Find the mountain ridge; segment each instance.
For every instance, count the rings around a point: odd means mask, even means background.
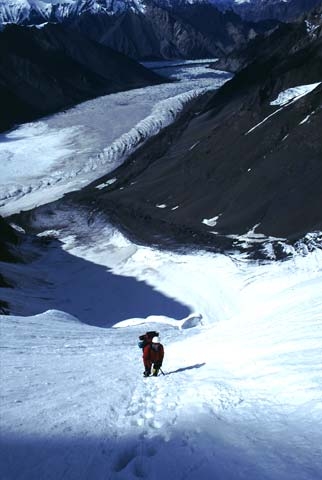
[[[169,10],[197,5],[202,6],[214,6],[224,12],[230,11],[234,12],[245,20],[258,22],[262,20],[271,19],[282,21],[294,21],[305,12],[319,5],[319,0],[228,0],[115,0],[53,0],[49,1],[39,0],[0,0],[0,23],[17,23],[26,24],[50,22],[61,22],[68,17],[80,15],[84,13],[113,15],[128,11],[139,13],[144,13],[146,8],[150,5]]]
[[[285,22],[293,22],[295,21],[306,12],[320,5],[320,0],[241,0],[211,0],[213,4],[223,11],[232,10],[244,19],[255,22],[267,19],[273,19]]]
[[[102,45],[96,43],[74,31],[67,31],[63,25],[48,24],[45,28],[28,27],[9,25],[0,34],[0,96],[2,107],[0,118],[0,129],[6,130],[15,124],[34,119],[73,105],[82,101],[101,95],[164,82],[165,80],[131,59]]]
[[[51,23],[63,23],[96,41],[136,59],[217,57],[230,52],[238,45],[243,45],[251,38],[262,32],[271,30],[276,24],[255,23],[249,24],[232,11],[224,12],[219,11],[215,6],[207,2],[179,2],[169,6],[158,0],[152,1],[126,0],[118,2],[91,0],[79,0],[75,2],[49,4],[39,1],[35,3],[25,0],[21,0],[21,4],[4,5],[0,0],[0,23],[19,23],[25,25]]]

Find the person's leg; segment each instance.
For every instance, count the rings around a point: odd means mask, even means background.
[[[144,376],[148,376],[152,373],[151,372],[152,363],[148,362],[145,362],[144,365],[145,366],[145,370],[143,374]]]

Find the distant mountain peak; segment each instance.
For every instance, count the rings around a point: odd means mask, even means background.
[[[304,13],[321,4],[321,0],[210,0],[210,2],[220,9],[223,10],[231,9],[243,18],[250,21],[256,21],[268,19],[276,19],[282,21],[293,21],[295,20]]]
[[[114,14],[128,10],[139,13],[143,13],[146,8],[146,3],[142,0],[0,0],[0,23],[36,24],[46,21],[61,21],[68,17],[75,16],[86,13],[98,14],[96,13]]]

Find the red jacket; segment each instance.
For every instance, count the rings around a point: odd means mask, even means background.
[[[146,367],[150,368],[152,364],[157,363],[163,364],[162,363],[164,355],[164,349],[162,344],[153,344],[148,344],[144,347],[143,352],[143,362]]]

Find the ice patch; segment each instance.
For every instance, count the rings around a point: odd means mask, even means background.
[[[310,119],[311,115],[312,114],[308,115],[298,124],[301,125],[302,125],[306,123]]]
[[[201,141],[198,141],[194,143],[189,149],[189,151],[193,150],[200,142]]]
[[[217,215],[217,216],[207,219],[206,218],[202,220],[202,223],[210,227],[214,227],[217,223],[218,220],[220,216],[221,215]]]
[[[316,83],[305,85],[295,87],[282,91],[274,101],[270,102],[270,105],[274,105],[283,106],[287,104],[292,100],[297,100],[302,97],[308,94],[316,88],[321,84],[321,82],[317,82],[319,83]]]
[[[96,188],[100,190],[116,182],[117,180],[117,178],[113,178],[109,180],[104,183],[100,184],[95,187]]]
[[[267,236],[263,234],[259,233],[255,233],[255,231],[260,225],[261,224],[256,224],[255,226],[243,235],[230,234],[226,236],[239,242],[246,247],[251,243],[260,243],[270,241],[285,241],[285,239],[271,236]]]

